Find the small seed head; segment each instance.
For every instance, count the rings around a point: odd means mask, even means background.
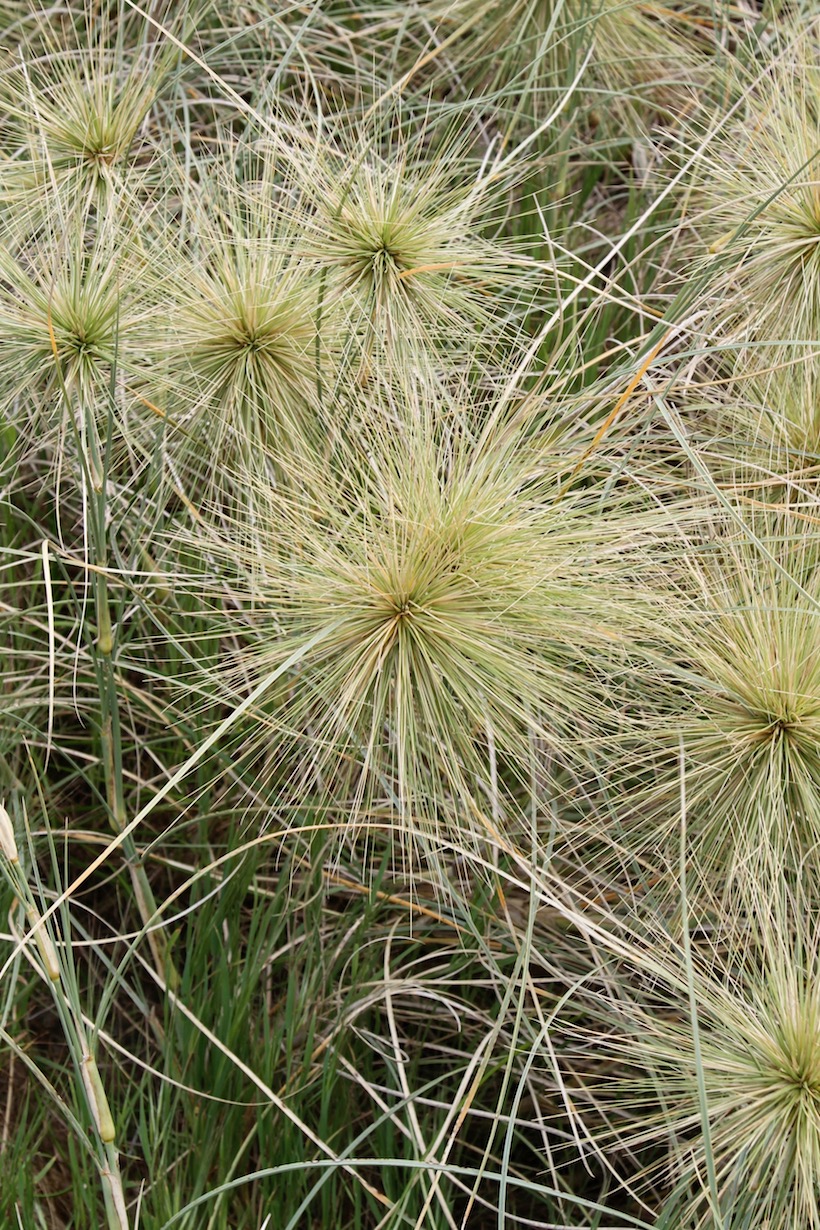
[[[108,1102],[97,1065],[93,1056],[88,1054],[83,1057],[81,1068],[83,1080],[92,1113],[100,1138],[104,1144],[113,1142],[116,1134],[115,1127]]]
[[[33,904],[25,911],[32,930],[32,934],[38,949],[46,974],[53,983],[60,980],[60,968],[55,947],[35,906]]]
[[[12,821],[4,805],[0,803],[0,849],[11,864],[19,864],[19,858]]]

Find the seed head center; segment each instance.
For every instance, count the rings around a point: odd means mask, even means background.
[[[401,268],[402,264],[400,254],[396,252],[385,237],[381,237],[377,247],[374,250],[372,259],[374,268],[384,273],[388,271],[391,267],[396,268]]]

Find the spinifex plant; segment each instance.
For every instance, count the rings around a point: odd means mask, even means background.
[[[694,858],[721,875],[771,856],[795,870],[820,842],[820,574],[817,546],[801,515],[774,512],[748,517],[748,531],[724,525],[722,539],[692,550],[683,572],[688,584],[655,627],[655,654],[650,670],[657,676],[654,700],[664,706],[643,717],[648,729],[641,737],[642,756],[648,742],[661,750],[654,763],[651,783],[633,797],[633,842],[655,844],[665,829],[674,844],[678,837],[678,751],[682,744],[686,760],[690,842]]]
[[[645,1191],[648,1181],[667,1190],[657,1225],[705,1230],[772,1230],[816,1230],[820,1225],[820,990],[816,906],[804,902],[785,906],[778,889],[759,881],[746,905],[750,912],[716,922],[719,939],[711,949],[671,945],[658,930],[651,952],[636,942],[633,956],[647,979],[612,996],[610,987],[585,1003],[591,1027],[582,1059],[571,1045],[573,1072],[583,1071],[590,1104],[590,1141],[626,1149],[623,1165],[647,1164],[632,1183]],[[601,1111],[608,1126],[591,1124]]]
[[[817,852],[820,847],[820,670],[813,162],[817,121],[812,22],[790,46],[789,21],[742,6],[597,0],[286,0],[69,0],[57,8],[0,0],[6,59],[0,75],[0,774],[16,827],[0,829],[5,882],[0,1030],[14,1061],[0,1055],[0,1222],[65,1230],[33,1210],[59,1171],[73,1225],[99,1223],[98,1165],[112,1227],[298,1230],[310,1220],[331,1230],[521,1224],[671,1230],[818,1230]],[[48,849],[50,870],[24,857],[22,800],[42,800],[31,855]],[[120,1161],[98,1082],[131,1125]],[[670,103],[703,83],[703,122]],[[702,265],[668,273],[693,233]],[[24,1156],[31,1140],[57,1162],[46,1177]],[[659,186],[660,159],[679,148],[675,173]],[[805,895],[787,918],[770,903]]]
[[[323,139],[295,168],[303,189],[303,251],[315,263],[321,278],[318,323],[329,322],[347,348],[342,368],[363,379],[373,362],[407,379],[414,372],[457,368],[467,351],[496,343],[516,318],[516,303],[527,303],[538,272],[542,289],[552,291],[553,271],[537,270],[525,252],[484,238],[483,231],[492,221],[502,186],[511,183],[509,159],[495,181],[492,164],[475,160],[463,131],[458,138],[428,119],[417,119],[418,130],[407,135],[408,116],[379,115],[359,127],[357,140],[343,123],[335,144]]]
[[[584,662],[591,654],[616,652],[621,570],[639,521],[616,507],[604,527],[588,511],[599,493],[563,491],[512,431],[492,430],[476,441],[455,403],[416,396],[411,387],[400,402],[354,404],[346,403],[347,427],[324,454],[300,455],[286,484],[253,486],[253,520],[215,550],[242,560],[245,573],[231,582],[237,593],[247,587],[246,646],[238,682],[262,676],[301,645],[311,645],[278,707],[263,710],[254,740],[271,773],[280,771],[284,741],[298,735],[298,795],[308,788],[345,807],[354,823],[378,811],[406,831],[434,834],[454,823],[460,830],[482,825],[475,799],[503,789],[503,769],[511,793],[530,780],[536,739],[559,756],[573,756],[599,720],[604,704],[599,685],[584,677]],[[285,782],[279,801],[292,792]]]
[[[735,71],[731,84],[745,102],[711,140],[706,158],[698,164],[697,200],[702,211],[699,226],[715,269],[714,317],[726,336],[751,344],[743,350],[743,367],[753,362],[759,369],[800,358],[817,338],[820,327],[820,215],[820,69],[816,63],[815,30],[794,38],[756,73]]]
[[[217,469],[238,456],[251,471],[263,460],[265,450],[276,452],[310,434],[316,419],[317,357],[329,349],[330,324],[326,320],[323,338],[317,334],[319,283],[310,262],[299,258],[293,202],[272,158],[244,158],[256,167],[243,173],[241,154],[224,141],[214,162],[204,161],[200,171],[208,192],[190,193],[188,223],[182,228],[175,217],[150,238],[151,251],[163,253],[144,274],[150,283],[154,314],[144,328],[145,348],[152,358],[145,371],[150,399],[168,408],[182,432],[169,432],[168,445],[177,456],[190,446],[209,455],[208,466]]]

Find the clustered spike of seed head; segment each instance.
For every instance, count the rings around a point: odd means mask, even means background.
[[[338,322],[338,332],[365,346],[365,355],[376,349],[381,364],[402,372],[441,363],[443,355],[456,355],[496,335],[525,284],[524,261],[480,236],[492,194],[489,183],[469,169],[468,149],[446,140],[437,152],[425,151],[423,133],[409,146],[401,136],[382,136],[380,144],[370,124],[356,144],[344,136],[340,153],[329,147],[303,170],[305,250],[323,276],[323,314]]]
[[[74,209],[87,216],[90,201],[105,202],[130,192],[129,177],[139,130],[157,96],[161,75],[161,63],[142,66],[137,60],[124,65],[102,45],[81,55],[56,47],[44,62],[37,57],[0,75],[0,106],[17,141],[16,156],[5,163],[0,171],[0,193],[15,211],[9,225],[22,237],[49,223],[49,205],[54,193],[60,194],[63,210]]]
[[[101,247],[90,252],[66,249],[61,267],[55,269],[47,260],[15,258],[7,251],[0,251],[0,338],[3,344],[1,397],[6,406],[24,389],[56,387],[56,364],[64,381],[86,383],[99,365],[110,365],[114,359],[118,331],[124,340],[128,330],[120,296],[119,265],[112,252]]]
[[[480,446],[430,438],[420,426],[424,414],[418,406],[404,421],[363,440],[335,441],[329,456],[300,457],[300,474],[284,485],[254,488],[255,523],[246,548],[225,547],[244,560],[249,573],[251,645],[241,675],[260,677],[302,645],[321,638],[298,669],[283,707],[266,712],[270,729],[299,735],[301,773],[313,766],[314,789],[345,801],[352,822],[364,820],[374,807],[416,833],[439,833],[452,823],[464,832],[479,821],[480,801],[505,764],[512,775],[508,800],[532,768],[534,741],[558,747],[565,725],[594,725],[601,700],[579,666],[592,646],[608,640],[617,613],[616,586],[630,520],[614,518],[604,535],[592,532],[581,501],[571,494],[545,508],[543,484],[532,482],[527,460],[499,436]],[[594,580],[599,571],[612,582],[596,595]],[[279,757],[281,738],[270,743]]]
[[[759,79],[734,82],[746,106],[710,140],[708,163],[699,168],[697,189],[703,210],[703,230],[714,268],[714,293],[718,325],[732,336],[754,344],[739,355],[739,367],[766,370],[774,364],[790,364],[807,352],[807,344],[815,344],[820,328],[820,170],[817,153],[820,142],[820,74],[810,32],[796,36]]]
[[[275,451],[309,433],[315,414],[317,290],[311,268],[297,257],[292,219],[276,195],[280,186],[271,180],[270,168],[259,183],[237,184],[216,173],[210,181],[210,202],[197,201],[183,254],[174,249],[175,232],[166,237],[171,264],[169,282],[159,285],[169,328],[158,349],[157,368],[168,385],[179,416],[192,422],[192,440],[204,438],[216,466],[239,455],[253,470],[264,450]]]
[[[336,145],[308,130],[270,141],[233,144],[223,135],[203,154],[190,152],[201,187],[195,190],[177,166],[171,190],[149,203],[124,172],[114,183],[106,169],[127,159],[138,125],[153,101],[160,75],[92,56],[57,62],[56,82],[30,82],[30,103],[12,109],[22,130],[33,124],[18,171],[35,176],[33,204],[22,207],[12,191],[6,202],[5,322],[9,361],[7,405],[17,397],[11,367],[25,379],[44,379],[57,362],[59,383],[84,388],[93,418],[111,410],[104,379],[115,370],[134,404],[145,405],[139,446],[160,421],[167,455],[225,490],[226,466],[251,468],[317,431],[321,384],[339,388],[349,379],[439,374],[442,363],[471,362],[511,324],[516,296],[526,301],[531,280],[522,273],[525,262],[478,237],[484,187],[455,173],[465,164],[461,147],[449,137],[432,156],[424,133],[410,142],[400,131],[367,130],[350,168],[344,152],[357,143],[342,124]],[[91,173],[105,177],[110,193],[77,192]],[[36,181],[38,140],[50,171],[47,184]],[[112,216],[123,230],[110,247]],[[454,170],[447,155],[455,150],[461,159]],[[68,247],[60,235],[77,232]]]
[[[770,1230],[775,1226],[816,1230],[820,1227],[820,984],[815,916],[810,909],[773,926],[767,916],[770,903],[761,901],[755,914],[764,932],[736,936],[726,952],[695,960],[694,974],[687,974],[683,955],[656,944],[652,954],[651,1003],[623,995],[617,1005],[606,996],[589,1005],[602,1031],[589,1036],[587,1043],[605,1063],[607,1075],[591,1078],[590,1093],[608,1121],[597,1140],[602,1145],[604,1136],[640,1156],[649,1149],[646,1180],[667,1179],[672,1224],[715,1230],[729,1218],[752,1230]],[[568,1047],[574,1069],[589,1062],[591,1051],[583,1046],[575,1057],[574,1042]],[[711,1160],[720,1208],[712,1206],[708,1156]],[[698,1035],[692,1031],[690,990],[696,1004]],[[656,1158],[659,1145],[668,1147],[665,1158]]]
[[[643,789],[637,786],[627,805],[635,822],[634,839],[655,846],[665,829],[673,862],[679,839],[680,749],[685,753],[688,838],[693,856],[710,872],[725,878],[733,867],[771,856],[794,871],[820,840],[820,578],[816,549],[795,518],[762,514],[751,522],[752,542],[724,525],[724,537],[692,551],[685,568],[689,581],[673,617],[657,622],[666,639],[658,648],[659,677],[653,743],[656,750],[651,783]]]

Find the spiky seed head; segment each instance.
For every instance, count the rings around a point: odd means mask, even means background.
[[[293,221],[293,208],[273,161],[225,146],[218,166],[201,170],[209,189],[190,200],[188,224],[181,234],[176,219],[159,223],[150,240],[155,259],[146,274],[147,294],[156,311],[140,331],[149,360],[146,373],[156,386],[149,397],[168,409],[186,431],[168,436],[168,446],[178,453],[207,449],[210,467],[223,470],[241,457],[243,466],[252,470],[262,463],[264,453],[277,454],[311,433],[316,417],[317,361],[327,358],[327,328],[317,337],[317,286],[311,267],[297,257],[298,230]],[[244,152],[253,169],[243,179],[237,166]]]
[[[220,263],[215,252],[205,267],[178,268],[182,275],[170,321],[171,333],[163,347],[167,355],[164,367],[173,385],[186,392],[195,417],[201,417],[211,446],[225,441],[230,451],[259,456],[260,447],[275,451],[298,432],[309,415],[315,384],[315,287],[310,279],[274,252],[260,251],[229,263]],[[178,398],[184,415],[185,400]]]
[[[307,786],[342,808],[354,827],[377,811],[406,832],[436,835],[453,825],[465,833],[481,831],[488,795],[503,797],[516,816],[515,796],[531,769],[535,743],[552,748],[556,756],[573,756],[598,720],[604,701],[581,664],[601,646],[614,653],[619,568],[629,553],[630,519],[613,517],[603,537],[584,513],[584,498],[571,493],[549,504],[528,450],[500,432],[480,445],[456,435],[443,409],[438,432],[430,431],[421,406],[402,408],[406,418],[380,423],[371,405],[364,426],[348,415],[346,432],[321,454],[304,455],[287,483],[253,487],[253,520],[222,548],[247,569],[249,643],[237,681],[262,677],[304,644],[318,642],[299,667],[286,694],[264,708],[255,742],[259,751],[270,744],[269,771],[281,771],[283,738],[297,738],[301,798]],[[596,584],[606,574],[614,584]]]
[[[697,162],[697,199],[702,209],[701,231],[713,265],[715,312],[720,329],[755,346],[741,350],[739,367],[763,370],[779,363],[791,364],[817,337],[820,326],[820,172],[817,155],[820,139],[820,76],[811,37],[804,33],[772,59],[766,72],[749,81],[740,76],[731,81],[738,95],[742,92],[746,106],[710,139],[707,156]]]
[[[304,252],[317,266],[323,284],[323,318],[337,322],[338,334],[350,336],[349,346],[377,356],[390,370],[404,371],[440,366],[442,354],[454,355],[476,345],[476,337],[496,335],[524,281],[523,260],[516,265],[515,253],[482,238],[481,229],[494,195],[470,165],[468,150],[446,136],[436,135],[440,148],[425,151],[426,131],[409,142],[388,127],[385,134],[366,129],[357,142],[348,134],[339,151],[326,144],[316,150],[300,174],[304,209]]]
[[[92,19],[88,12],[85,32],[54,29],[46,21],[33,24],[31,47],[18,53],[0,72],[0,104],[4,113],[8,145],[13,153],[0,170],[0,198],[7,206],[7,224],[22,243],[50,221],[58,197],[61,210],[87,219],[97,205],[106,204],[114,193],[123,207],[127,195],[136,195],[141,175],[135,168],[140,135],[175,53],[171,44],[150,46],[143,37],[132,47],[124,37],[124,28],[114,31],[115,18],[108,12]]]
[[[794,871],[820,842],[820,575],[817,547],[801,519],[774,511],[751,518],[749,536],[733,526],[723,526],[724,536],[692,553],[683,570],[687,585],[651,632],[655,647],[651,670],[659,683],[653,697],[659,706],[651,723],[657,755],[650,784],[636,790],[627,806],[634,807],[634,841],[655,844],[665,828],[674,851],[680,838],[679,749],[682,741],[686,759],[687,835],[693,858],[724,877],[733,870],[771,856]],[[646,731],[639,735],[634,754],[643,761],[646,755]]]
[[[587,1088],[609,1123],[597,1139],[600,1146],[621,1142],[633,1158],[648,1147],[650,1160],[641,1177],[672,1189],[669,1205],[679,1224],[715,1230],[717,1226],[740,1224],[752,1230],[772,1230],[773,1226],[820,1228],[820,1000],[815,923],[810,910],[799,924],[809,929],[792,937],[778,922],[769,937],[739,940],[740,918],[734,920],[738,932],[725,951],[695,958],[694,972],[688,974],[682,952],[672,953],[660,936],[652,951],[652,1004],[623,996],[617,1008],[600,997],[591,1009],[602,1032],[589,1036],[607,1070],[602,1077],[586,1072]],[[708,1176],[711,1162],[720,1208],[713,1207]],[[759,902],[762,929],[773,927],[767,904]],[[652,1156],[664,1142],[669,1148],[663,1161]],[[692,1022],[690,991],[696,1004],[697,1037]]]
[[[9,407],[24,391],[29,395],[38,388],[40,397],[60,395],[63,387],[80,386],[86,391],[97,382],[108,383],[112,365],[125,354],[130,322],[121,294],[121,281],[125,279],[121,254],[104,243],[87,248],[81,244],[67,247],[57,243],[55,251],[44,243],[31,260],[0,250],[0,337],[3,351],[0,360],[0,404]]]

